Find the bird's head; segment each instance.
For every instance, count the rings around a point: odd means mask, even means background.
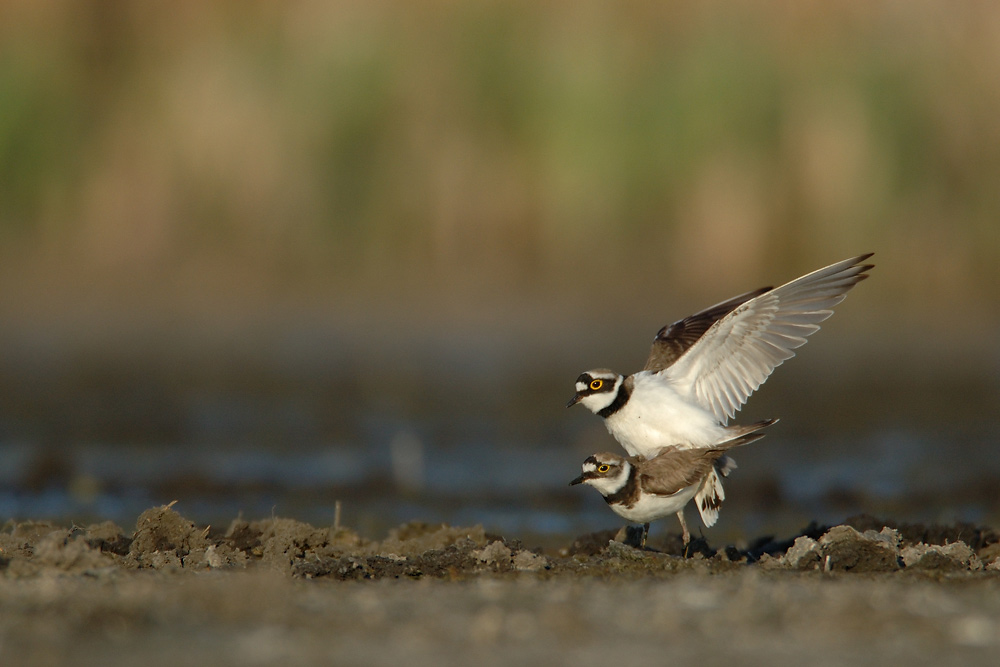
[[[606,497],[615,493],[622,489],[628,480],[632,465],[626,458],[612,453],[605,452],[590,456],[583,462],[581,475],[571,481],[569,485],[584,484],[591,485]]]
[[[566,406],[571,407],[580,402],[595,414],[611,405],[618,394],[618,390],[624,379],[622,375],[606,369],[598,369],[582,373],[576,380],[576,393]]]

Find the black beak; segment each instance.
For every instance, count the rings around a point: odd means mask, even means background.
[[[578,403],[582,399],[582,395],[578,393],[568,402],[566,407],[569,408],[573,406]]]
[[[582,474],[568,483],[571,486],[579,484],[583,482],[584,478],[583,474]]]

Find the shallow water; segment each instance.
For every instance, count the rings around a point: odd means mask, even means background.
[[[183,514],[204,525],[227,522],[240,513],[249,518],[286,515],[321,526],[334,523],[336,501],[342,502],[341,523],[375,534],[410,520],[481,525],[498,533],[542,539],[621,526],[593,490],[567,486],[589,453],[618,449],[597,418],[582,408],[563,409],[581,360],[613,346],[595,342],[596,352],[561,348],[550,340],[505,338],[491,345],[448,344],[448,339],[429,337],[417,354],[373,357],[362,344],[333,345],[319,336],[314,344],[283,353],[231,356],[198,354],[60,357],[4,365],[0,379],[0,518],[85,521],[106,518],[127,525],[147,507],[177,500]],[[890,515],[901,521],[1000,523],[1000,457],[995,456],[1000,438],[1000,377],[986,364],[949,365],[945,370],[922,369],[916,377],[905,354],[887,360],[882,352],[853,346],[850,360],[831,357],[832,342],[779,369],[736,418],[739,423],[780,416],[766,438],[735,453],[739,466],[726,483],[727,499],[715,528],[700,528],[717,542],[736,542],[767,533],[790,534],[813,520],[830,525],[858,513]],[[677,531],[672,518],[653,531]],[[697,524],[694,509],[688,509],[689,524]]]
[[[579,408],[567,412],[561,407],[573,378],[556,381],[561,368],[525,375],[487,371],[440,378],[421,367],[403,374],[392,385],[341,373],[333,383],[292,371],[279,374],[250,369],[215,368],[209,383],[201,373],[103,369],[99,383],[91,375],[55,378],[19,395],[3,421],[0,442],[0,517],[72,520],[108,519],[127,524],[148,506],[177,500],[183,513],[199,523],[227,522],[240,513],[247,517],[290,516],[322,526],[334,522],[336,502],[342,502],[341,522],[375,534],[410,519],[464,525],[480,523],[493,532],[542,539],[616,527],[622,523],[592,490],[566,486],[588,453],[617,448],[596,417]],[[877,387],[842,372],[816,373],[822,359],[770,381],[751,401],[740,422],[778,414],[782,419],[763,440],[735,454],[739,467],[726,483],[728,497],[717,526],[703,530],[717,541],[738,542],[763,533],[789,534],[813,520],[830,524],[857,513],[890,515],[902,520],[998,524],[1000,505],[994,482],[1000,478],[1000,427],[992,415],[999,391],[992,379],[972,376],[895,382],[884,372]],[[653,531],[677,531],[672,519]]]

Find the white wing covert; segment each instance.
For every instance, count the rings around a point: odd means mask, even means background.
[[[821,323],[833,314],[832,308],[841,302],[852,287],[865,278],[873,265],[861,263],[873,255],[869,253],[825,267],[750,299],[716,322],[672,364],[657,373],[671,381],[678,391],[689,396],[724,424],[737,412],[747,399],[767,378],[776,367],[795,355],[793,351],[807,342],[806,337],[818,330]]]

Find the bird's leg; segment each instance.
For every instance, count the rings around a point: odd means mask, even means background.
[[[685,557],[687,554],[687,549],[690,542],[690,534],[684,515],[683,509],[682,509],[676,513],[682,528],[682,535]]]
[[[640,549],[645,549],[646,540],[648,535],[649,527],[650,529],[650,523],[643,523],[643,530],[641,539],[640,544]]]

